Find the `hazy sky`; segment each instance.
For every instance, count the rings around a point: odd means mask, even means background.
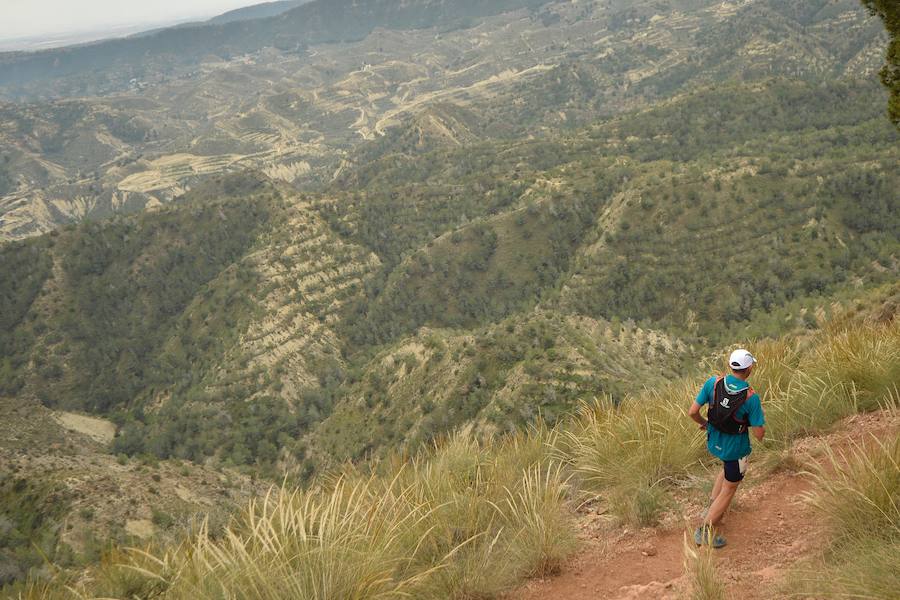
[[[211,16],[238,7],[259,3],[264,0],[0,0],[0,39],[18,38],[49,34],[100,29],[106,26],[135,25],[190,18]]]

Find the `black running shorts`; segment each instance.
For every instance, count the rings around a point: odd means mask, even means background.
[[[727,481],[734,483],[740,482],[744,477],[747,465],[747,456],[738,460],[727,461],[723,461],[724,467],[724,476]]]

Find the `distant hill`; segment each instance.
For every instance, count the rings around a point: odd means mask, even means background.
[[[352,42],[274,48],[275,37],[259,38],[265,48],[243,55],[223,46],[221,54],[204,54],[194,66],[179,68],[180,57],[153,59],[159,37],[229,28],[303,28],[295,16],[326,10],[312,3],[272,18],[158,33],[122,44],[149,44],[150,55],[116,57],[114,44],[102,59],[132,61],[134,68],[91,69],[70,77],[42,78],[22,86],[0,86],[0,98],[19,95],[61,98],[0,103],[0,240],[18,239],[48,231],[62,224],[165,204],[208,177],[248,168],[308,190],[336,182],[347,189],[383,176],[382,162],[409,154],[424,156],[438,147],[472,147],[478,141],[547,138],[613,116],[714,86],[776,77],[812,81],[873,78],[881,63],[885,39],[882,25],[855,0],[819,3],[802,12],[779,0],[726,5],[708,0],[663,8],[653,0],[605,5],[556,2],[464,22],[441,16],[435,28],[363,31],[377,21],[362,14],[383,7],[381,18],[403,25],[389,15],[410,14],[416,4],[360,3],[347,14],[330,16],[356,23],[363,38]],[[60,50],[60,56],[79,56],[89,48]],[[426,162],[405,162],[407,169],[428,169]]]
[[[450,3],[433,0],[415,0],[408,2],[393,0],[368,0],[362,3],[351,0],[318,0],[292,8],[277,17],[203,24],[165,29],[149,35],[101,42],[84,46],[33,53],[0,53],[0,86],[16,88],[36,83],[45,85],[61,78],[73,77],[101,70],[127,84],[130,79],[153,69],[171,70],[177,67],[189,67],[210,56],[225,58],[270,47],[286,50],[302,49],[310,44],[360,40],[376,28],[409,29],[433,27],[458,27],[475,19],[516,9],[539,6],[547,0],[460,0]]]
[[[253,5],[229,11],[206,21],[208,24],[223,24],[238,21],[272,17],[280,15],[294,8],[313,1],[314,0],[279,0],[281,1],[267,2]]]

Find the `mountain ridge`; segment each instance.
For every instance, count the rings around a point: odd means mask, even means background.
[[[311,2],[312,0],[278,0],[271,2],[264,2],[232,10],[212,18],[205,22],[215,24],[223,24],[227,22],[271,17],[280,15],[298,6]]]
[[[398,9],[394,0],[370,0],[363,5],[350,0],[315,0],[307,4],[302,4],[275,16],[256,19],[191,25],[167,29],[137,37],[99,42],[85,46],[62,50],[48,50],[36,53],[0,53],[0,86],[7,87],[24,84],[47,77],[55,78],[75,76],[83,71],[125,69],[123,83],[139,73],[132,61],[139,60],[142,65],[161,59],[174,64],[190,65],[209,54],[234,55],[257,51],[267,46],[288,49],[301,48],[310,44],[360,40],[381,25],[401,29],[415,29],[436,26],[457,26],[466,19],[492,15],[511,10],[543,4],[545,0],[504,0],[488,3],[471,0],[457,0],[450,13],[443,2],[432,0],[417,0]]]
[[[313,45],[301,54],[271,49],[225,61],[213,57],[188,74],[167,73],[151,66],[121,93],[47,101],[0,104],[0,220],[0,237],[14,239],[52,229],[62,223],[165,204],[208,176],[247,168],[263,171],[300,188],[316,190],[344,177],[361,177],[364,169],[348,168],[356,162],[402,153],[402,146],[413,144],[420,154],[432,144],[453,143],[447,133],[468,145],[477,140],[545,138],[697,90],[776,77],[826,82],[847,78],[866,80],[881,63],[879,23],[850,0],[842,0],[808,26],[785,24],[779,0],[762,0],[728,11],[716,5],[675,8],[660,20],[652,2],[609,8],[558,3],[484,19],[477,28],[442,32],[436,30],[378,31],[358,43]],[[729,30],[747,30],[760,13],[766,17],[758,39],[731,36]],[[419,132],[397,141],[391,132],[418,118]],[[785,29],[792,32],[790,44],[766,42]],[[713,47],[704,46],[707,35],[717,31]],[[91,77],[81,77],[78,84],[93,86]],[[790,58],[798,44],[806,50]]]

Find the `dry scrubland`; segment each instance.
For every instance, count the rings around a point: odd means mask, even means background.
[[[0,240],[21,239],[87,218],[159,207],[197,185],[203,177],[248,168],[262,170],[275,179],[315,185],[348,168],[347,153],[412,117],[419,119],[418,132],[406,137],[411,151],[439,138],[452,146],[486,137],[532,134],[642,107],[649,98],[667,99],[719,80],[721,71],[758,80],[760,74],[790,76],[863,77],[877,69],[882,57],[881,27],[853,0],[840,0],[823,9],[775,1],[736,4],[711,1],[663,4],[649,0],[609,3],[513,1],[454,4],[453,14],[439,14],[444,2],[380,2],[374,12],[385,11],[374,35],[371,27],[380,21],[353,3],[317,2],[284,18],[261,23],[256,41],[237,51],[241,34],[234,34],[223,47],[215,39],[219,26],[194,28],[190,35],[173,30],[145,48],[140,41],[120,42],[118,66],[101,69],[87,61],[73,71],[48,65],[41,78],[23,85],[15,84],[19,56],[0,66],[0,99],[30,98],[36,101],[0,104]],[[329,30],[320,18],[335,28],[327,42],[271,43],[318,23],[314,38]],[[78,56],[116,54],[106,45],[64,51],[62,63],[80,62]],[[434,106],[452,104],[488,118],[472,123]],[[439,9],[413,26],[402,14]],[[142,85],[129,85],[129,65],[140,66]],[[202,45],[200,53],[185,52],[179,43]],[[33,58],[40,62],[60,50]]]
[[[702,436],[684,414],[700,382],[689,378],[638,394],[617,406],[601,399],[552,429],[541,427],[481,444],[459,434],[413,457],[396,456],[371,467],[350,467],[320,480],[310,490],[276,489],[252,502],[223,531],[195,530],[177,547],[116,550],[88,574],[61,574],[51,583],[32,583],[19,594],[23,598],[390,598],[485,598],[495,596],[523,579],[556,572],[577,547],[577,506],[586,501],[600,503],[622,524],[652,525],[667,511],[679,511],[672,491],[698,483],[706,458]],[[858,412],[898,409],[896,382],[900,376],[900,322],[864,322],[837,320],[817,333],[754,344],[751,349],[761,360],[752,382],[762,395],[768,422],[768,439],[755,449],[757,469],[792,469],[790,447],[801,437],[826,431],[841,419]],[[852,448],[809,475],[816,482],[808,499],[826,529],[830,544],[802,564],[785,583],[787,591],[825,593],[841,597],[887,598],[898,589],[900,546],[900,443],[895,437]],[[717,598],[722,594],[709,553],[686,546],[685,562],[694,598]]]

